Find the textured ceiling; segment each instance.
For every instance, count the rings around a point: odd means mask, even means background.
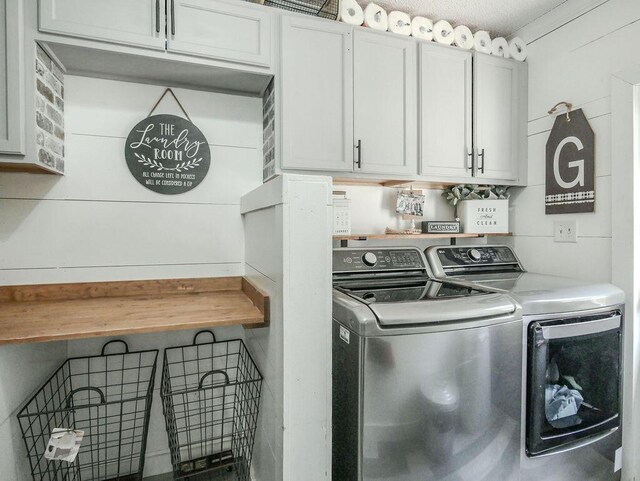
[[[447,20],[455,26],[460,25],[466,25],[474,31],[480,29],[487,30],[494,36],[508,36],[535,19],[568,0],[378,0],[374,2],[386,9],[387,11],[398,10],[405,12],[412,16],[421,15],[436,21],[442,19]],[[370,1],[357,0],[364,8]]]

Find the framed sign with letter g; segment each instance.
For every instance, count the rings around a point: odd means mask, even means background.
[[[594,157],[595,139],[594,133],[582,110],[578,109],[556,117],[553,127],[546,145],[546,179],[545,208],[546,214],[559,214],[593,212],[595,203],[595,161]]]

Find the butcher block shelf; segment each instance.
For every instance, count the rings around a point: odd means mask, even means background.
[[[250,328],[267,326],[269,321],[269,297],[246,278],[238,277],[156,280],[14,286],[0,287],[0,344],[16,344],[169,331],[239,325]]]
[[[427,239],[472,238],[478,238],[488,236],[511,236],[513,233],[490,233],[482,234],[462,233],[452,234],[454,233],[431,234],[383,234],[365,234],[339,235],[332,236],[334,240],[346,241],[351,240],[380,240],[403,239]]]

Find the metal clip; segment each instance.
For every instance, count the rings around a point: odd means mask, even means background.
[[[570,116],[569,114],[573,107],[572,103],[564,101],[560,101],[562,102],[559,102],[548,111],[549,116],[550,115],[554,114],[557,110],[559,106],[564,105],[566,108],[566,116],[567,122],[571,122]]]

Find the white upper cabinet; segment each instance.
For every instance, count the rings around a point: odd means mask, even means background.
[[[272,20],[271,13],[266,9],[257,9],[252,6],[244,6],[242,2],[226,3],[213,0],[167,0],[168,10],[168,36],[167,47],[169,51],[268,67],[271,62],[271,38]]]
[[[41,0],[40,5],[39,27],[41,31],[104,41],[164,50],[165,46],[165,0]]]
[[[46,32],[132,46],[148,48],[262,67],[271,67],[272,13],[269,9],[240,1],[229,2],[216,0],[40,0],[39,30]]]
[[[24,154],[25,147],[24,142],[24,120],[22,104],[23,94],[23,86],[22,47],[20,39],[22,32],[20,27],[19,2],[14,0],[0,2],[0,72],[7,73],[0,76],[0,153],[15,154]]]
[[[419,52],[419,78],[420,170],[420,174],[435,178],[463,178],[472,176],[473,169],[472,108],[472,53],[463,49],[445,48],[440,46],[422,43]]]
[[[289,169],[336,171],[351,171],[353,167],[353,89],[352,66],[352,28],[342,23],[322,21],[303,17],[286,17],[282,18],[281,96],[282,142],[282,168]]]
[[[526,156],[526,117],[527,93],[526,64],[488,55],[476,54],[474,68],[474,101],[476,169],[478,178],[490,180],[519,181],[519,165]]]
[[[384,174],[415,175],[417,170],[417,61],[416,43],[414,39],[382,33],[377,33],[356,29],[354,33],[354,141],[358,147],[356,172]]]

